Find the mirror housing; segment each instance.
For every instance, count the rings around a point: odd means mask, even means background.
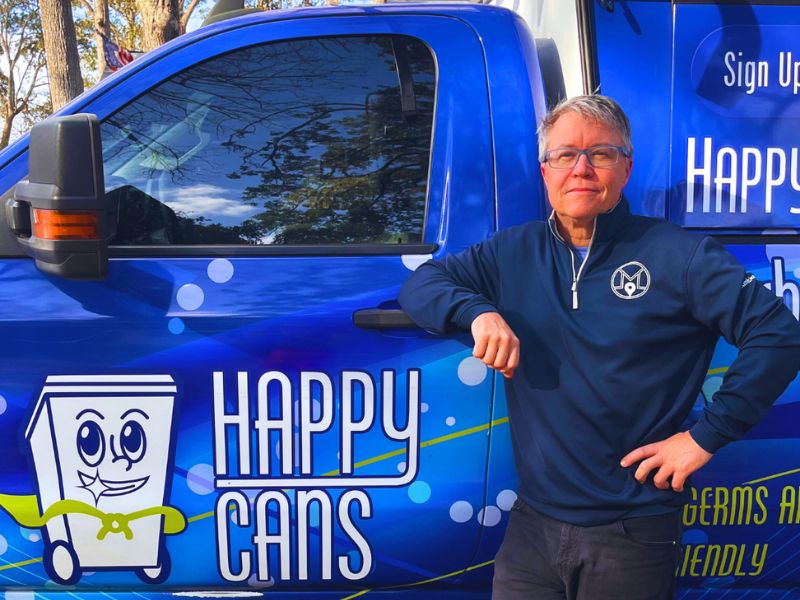
[[[116,230],[116,206],[110,206],[105,197],[103,164],[99,122],[93,114],[77,114],[51,118],[34,126],[30,134],[29,157],[29,177],[15,186],[14,197],[6,203],[6,217],[8,225],[28,254],[34,258],[38,268],[47,273],[70,279],[103,279],[108,273],[108,245]]]

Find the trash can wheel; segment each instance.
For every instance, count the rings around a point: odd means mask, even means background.
[[[144,567],[136,570],[136,574],[144,583],[155,584],[161,583],[166,580],[170,573],[171,569],[171,562],[169,554],[166,548],[162,545],[159,551],[158,558],[158,564],[154,567]]]
[[[63,585],[71,585],[76,583],[80,579],[81,573],[76,553],[68,542],[59,540],[48,545],[43,558],[46,572],[54,582]]]

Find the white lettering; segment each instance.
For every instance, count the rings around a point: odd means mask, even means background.
[[[747,212],[748,189],[759,184],[761,180],[762,158],[760,151],[756,148],[748,147],[742,148],[742,179],[741,202],[740,211],[744,213]],[[753,165],[753,175],[749,176],[749,168],[752,157]]]
[[[354,525],[350,517],[350,504],[358,503],[360,510],[358,515],[362,518],[371,518],[372,510],[369,496],[360,490],[348,490],[342,494],[338,509],[339,520],[343,529],[357,547],[360,554],[361,567],[355,572],[350,567],[350,557],[346,555],[338,557],[339,569],[343,576],[350,580],[356,580],[364,578],[369,572],[372,566],[372,555],[370,547],[367,541],[361,533]]]
[[[319,511],[318,520],[320,535],[322,580],[330,580],[332,576],[332,501],[326,492],[321,490],[306,491],[300,490],[297,494],[297,545],[298,567],[298,580],[308,580],[310,513],[314,506]]]
[[[709,137],[704,138],[703,153],[703,161],[700,167],[695,166],[695,152],[696,138],[689,136],[687,151],[687,195],[686,199],[687,205],[686,210],[688,214],[694,212],[695,183],[695,177],[698,176],[702,177],[703,195],[703,212],[709,212],[710,206],[711,157],[712,149],[712,139]]]
[[[767,148],[767,175],[765,205],[765,212],[772,213],[772,194],[774,186],[782,185],[785,180],[786,168],[786,156],[784,151],[779,148]],[[776,156],[778,159],[778,169],[776,174],[774,170]]]
[[[312,436],[317,433],[322,433],[330,429],[333,421],[333,386],[331,380],[325,373],[317,372],[301,372],[299,420],[301,453],[301,474],[307,475],[313,473],[312,456]],[[321,392],[319,401],[320,413],[318,420],[314,420],[312,408],[312,383],[320,384]]]
[[[234,413],[226,413],[225,406],[223,372],[213,372],[214,409],[214,466],[216,475],[228,475],[226,430],[230,426],[236,428],[239,448],[239,476],[250,475],[249,429],[249,414],[247,372],[238,372],[238,411]]]
[[[257,575],[259,581],[266,581],[270,580],[269,559],[269,549],[271,545],[276,547],[280,561],[280,578],[286,580],[290,578],[290,531],[289,520],[290,506],[285,494],[277,490],[267,490],[260,493],[256,499],[255,507],[256,517],[256,534],[252,536],[252,541],[256,548],[258,560]],[[274,532],[270,532],[270,517],[268,509],[270,503],[276,503],[277,525]]]
[[[239,411],[233,415],[225,412],[223,373],[214,373],[215,420],[214,425],[216,486],[220,488],[293,488],[327,487],[332,485],[332,475],[339,475],[340,487],[406,486],[417,475],[419,448],[420,369],[409,369],[406,374],[406,397],[398,399],[398,390],[403,388],[393,370],[384,370],[381,375],[381,403],[377,404],[376,385],[371,375],[363,371],[344,371],[335,380],[323,372],[300,372],[295,383],[283,372],[272,371],[261,375],[256,386],[248,386],[248,373],[238,373]],[[369,437],[376,424],[389,442],[403,442],[402,451],[407,454],[405,472],[399,475],[394,468],[385,474],[356,474],[355,450],[358,440]],[[324,436],[339,434],[339,473],[320,473],[314,463],[316,442]],[[257,388],[257,398],[253,402],[248,395],[250,387]],[[239,474],[232,474],[230,463],[236,464],[238,454]],[[341,409],[335,409],[338,383]],[[238,428],[234,438],[228,431],[233,425]],[[338,431],[332,431],[338,416]]]
[[[742,60],[743,53],[738,51],[738,55],[731,51],[727,51],[724,56],[724,63],[728,72],[723,78],[723,83],[728,87],[744,88],[747,94],[753,94],[757,87],[767,87],[769,84],[769,65],[767,61]]]
[[[407,462],[405,470],[406,474],[415,474],[417,470],[417,460],[418,454],[416,450],[418,446],[419,427],[420,369],[410,369],[407,375],[407,414],[405,426],[398,429],[395,420],[397,404],[395,394],[395,373],[391,370],[384,370],[382,374],[382,394],[383,398],[382,413],[382,421],[383,429],[388,438],[397,441],[406,442],[406,448]]]
[[[800,61],[793,61],[792,51],[779,52],[779,64],[778,71],[779,75],[778,79],[780,87],[789,88],[795,96],[800,92]]]
[[[731,51],[727,51],[724,56],[724,64],[727,69],[729,74],[724,76],[723,79],[724,84],[728,87],[734,87],[736,80],[736,75],[734,70],[732,64],[736,62],[735,53]]]
[[[292,433],[291,383],[286,375],[277,371],[270,371],[261,376],[258,383],[258,413],[254,425],[258,433],[258,474],[263,475],[270,474],[271,452],[270,431],[278,431],[280,436],[281,475],[291,475],[293,454]],[[271,418],[269,407],[269,386],[273,381],[279,383],[280,399],[280,416]]]
[[[800,287],[795,281],[785,280],[785,266],[783,257],[772,257],[773,277],[773,285],[766,287],[771,287],[777,298],[783,299],[786,304],[790,309],[796,319],[800,319]]]
[[[800,161],[798,161],[798,148],[792,148],[790,155],[790,183],[793,190],[800,193],[800,181],[798,177],[800,174]],[[800,214],[800,208],[796,207],[790,207],[790,213],[795,214]]]
[[[736,211],[737,190],[738,186],[737,178],[738,162],[738,156],[735,150],[729,147],[722,147],[718,152],[716,162],[716,175],[714,182],[716,189],[716,213],[722,213],[722,197],[725,185],[728,187],[729,211],[732,213]],[[724,168],[728,157],[728,169]]]
[[[375,390],[372,378],[368,373],[359,371],[344,371],[342,375],[342,428],[340,471],[344,475],[352,474],[354,469],[353,444],[353,434],[366,431],[372,426],[374,420]],[[360,419],[355,418],[354,402],[356,385],[361,389],[361,400],[362,414]]]
[[[243,582],[253,574],[258,581],[266,582],[272,579],[289,580],[293,578],[292,563],[296,559],[296,580],[305,581],[318,576],[322,580],[332,580],[335,565],[340,575],[350,580],[363,579],[371,570],[373,563],[371,547],[356,525],[356,519],[367,519],[373,517],[370,497],[363,490],[347,490],[339,496],[334,510],[334,501],[326,490],[296,491],[296,502],[290,502],[288,493],[280,490],[266,490],[259,493],[252,507],[243,491],[227,491],[220,496],[215,508],[219,570],[226,581]],[[250,536],[252,550],[240,550],[238,554],[238,571],[232,566],[235,562],[231,547],[231,530],[234,526],[248,529],[254,533]],[[349,544],[345,544],[347,554],[334,555],[333,534],[336,524],[341,533],[339,538],[348,537],[356,552],[350,552]],[[311,538],[315,533],[319,533],[319,570],[312,574],[310,568],[318,562],[312,559]],[[312,523],[312,513],[316,510],[316,523]],[[235,539],[243,539],[243,535],[237,535]]]
[[[242,550],[239,554],[240,570],[236,572],[232,571],[228,530],[230,521],[229,513],[235,521],[236,525],[243,527],[249,526],[249,507],[247,498],[242,492],[230,491],[222,494],[217,500],[215,513],[216,517],[217,542],[219,559],[218,563],[221,576],[227,581],[236,582],[245,581],[249,576],[251,569],[251,552]],[[231,504],[235,505],[232,514],[229,509]]]

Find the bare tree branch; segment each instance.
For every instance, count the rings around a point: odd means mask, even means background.
[[[181,31],[184,32],[186,31],[186,27],[191,16],[198,4],[200,0],[191,0],[191,1],[184,11],[180,21],[181,25]]]

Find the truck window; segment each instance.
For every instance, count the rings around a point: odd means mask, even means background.
[[[111,245],[217,245],[401,244],[422,242],[435,90],[434,61],[428,48],[417,40],[402,36],[347,37],[303,39],[244,48],[194,66],[153,88],[104,121],[102,131],[107,197],[119,203],[119,230]]]

